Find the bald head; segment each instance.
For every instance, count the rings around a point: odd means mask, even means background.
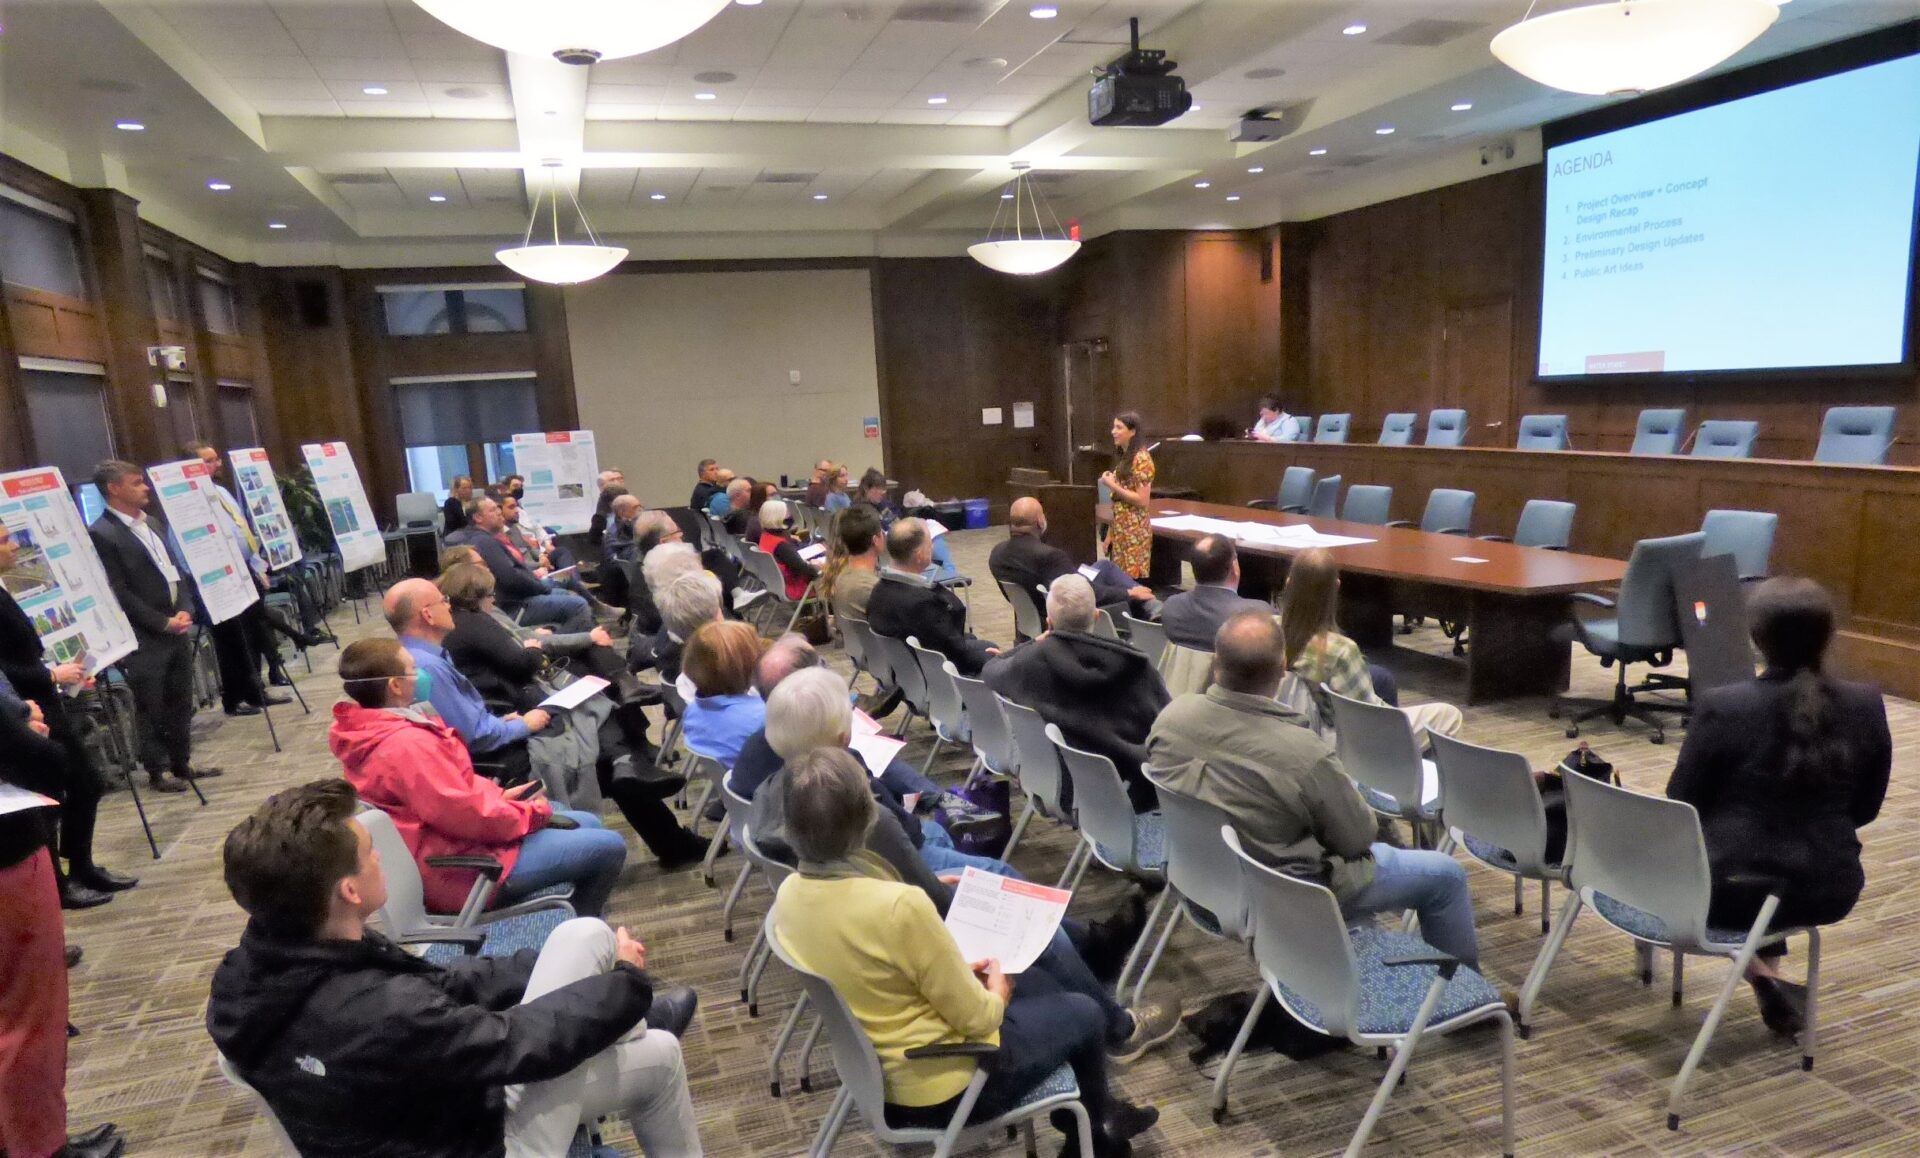
[[[383,600],[385,618],[396,635],[418,637],[438,644],[450,632],[453,626],[448,602],[433,581],[421,578],[407,578],[388,588]]]
[[[1047,526],[1044,508],[1037,498],[1024,497],[1014,501],[1009,511],[1009,522],[1010,534],[1038,537],[1044,534]]]
[[[760,658],[754,674],[754,687],[764,699],[768,698],[774,689],[796,671],[821,666],[822,660],[818,653],[805,637],[796,633],[790,633],[776,640]]]
[[[1248,610],[1232,616],[1219,629],[1215,641],[1214,679],[1224,690],[1271,698],[1277,694],[1285,670],[1284,637],[1279,624],[1270,613]]]
[[[631,494],[624,494],[613,498],[611,505],[611,511],[618,518],[624,521],[629,521],[635,518],[642,509],[643,505],[639,499]]]

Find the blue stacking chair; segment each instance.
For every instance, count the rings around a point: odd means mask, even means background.
[[[1410,412],[1395,412],[1385,416],[1378,442],[1381,445],[1406,446],[1411,444],[1417,420],[1417,414]]]
[[[1821,433],[1814,457],[1816,462],[1878,465],[1885,465],[1893,439],[1896,408],[1891,406],[1830,407],[1824,414]]]
[[[1466,437],[1467,413],[1464,409],[1441,409],[1430,412],[1428,419],[1425,445],[1432,447],[1456,447],[1464,445]]]
[[[1636,455],[1677,455],[1684,437],[1685,409],[1643,409],[1639,415],[1634,440],[1629,453]]]

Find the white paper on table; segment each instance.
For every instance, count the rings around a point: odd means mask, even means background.
[[[906,746],[905,742],[883,734],[856,734],[849,740],[849,748],[860,755],[873,777],[878,778],[888,766]]]
[[[1021,974],[1045,951],[1066,912],[1071,892],[991,874],[968,866],[950,904],[945,923],[964,959],[970,963],[990,958],[998,960],[1004,973]]]
[[[46,807],[57,807],[58,801],[27,789],[9,784],[0,784],[0,816],[32,809]]]
[[[537,706],[543,709],[573,709],[610,686],[609,680],[596,676],[586,676],[578,679],[548,697]]]
[[[1484,564],[1489,561],[1485,558],[1470,556],[1455,556],[1450,561],[1467,564]]]

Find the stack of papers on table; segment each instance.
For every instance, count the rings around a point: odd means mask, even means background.
[[[1305,550],[1315,548],[1333,548],[1374,542],[1369,538],[1332,535],[1321,532],[1306,524],[1292,524],[1282,525],[1250,521],[1234,521],[1195,515],[1172,515],[1153,519],[1151,525],[1160,530],[1223,535],[1239,543],[1290,550]]]

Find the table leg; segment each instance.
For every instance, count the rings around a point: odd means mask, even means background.
[[[1570,598],[1563,595],[1520,597],[1475,591],[1469,608],[1468,677],[1468,704],[1526,696],[1550,696],[1566,690],[1569,684],[1571,644],[1554,636],[1571,618]]]

